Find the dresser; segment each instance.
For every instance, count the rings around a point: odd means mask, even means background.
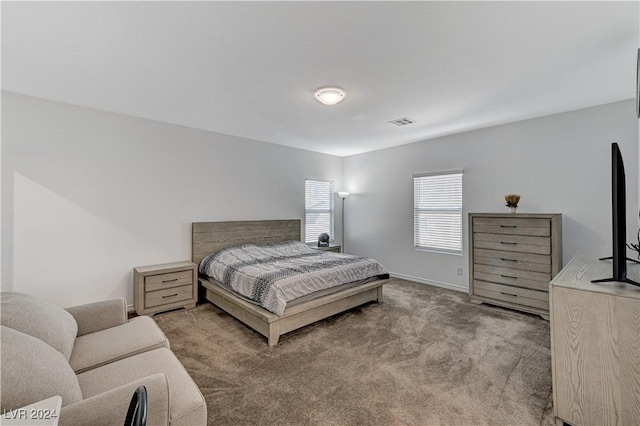
[[[472,302],[493,304],[540,315],[549,320],[549,283],[562,267],[562,214],[509,214],[469,213],[469,291]]]
[[[551,351],[553,386],[553,406],[556,424],[560,425],[564,422],[577,426],[586,425],[640,425],[640,287],[616,282],[594,283],[590,280],[606,278],[612,276],[612,262],[577,256],[569,262],[550,284],[551,316]],[[640,282],[640,265],[628,263],[627,277]]]
[[[141,315],[151,315],[155,313],[183,307],[188,308],[195,307],[197,299],[197,265],[191,261],[180,262],[143,266],[134,268],[134,306],[137,313]]]

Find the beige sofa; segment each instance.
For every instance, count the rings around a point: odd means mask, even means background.
[[[180,362],[169,348],[168,341],[153,319],[145,316],[127,320],[125,302],[122,298],[65,309],[28,295],[12,292],[0,293],[1,340],[0,351],[0,406],[1,411],[20,408],[55,395],[62,396],[62,407],[59,420],[59,425],[123,425],[132,394],[141,385],[146,386],[148,397],[148,425],[206,425],[207,414],[205,401],[200,391]]]

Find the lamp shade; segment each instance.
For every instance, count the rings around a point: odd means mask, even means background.
[[[346,199],[350,194],[349,192],[341,191],[339,192],[338,193],[339,197],[343,199]]]

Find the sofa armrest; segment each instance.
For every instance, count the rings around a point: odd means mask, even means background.
[[[78,331],[77,335],[80,336],[109,328],[127,323],[127,317],[125,299],[119,298],[71,307],[66,309],[76,320],[78,327]]]
[[[168,382],[165,374],[160,373],[143,378],[75,403],[62,407],[58,424],[63,425],[121,426],[124,424],[129,404],[134,393],[139,386],[145,386],[147,390],[147,425],[169,425],[169,397]]]

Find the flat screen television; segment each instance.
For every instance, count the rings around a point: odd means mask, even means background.
[[[627,248],[626,239],[626,187],[624,165],[622,155],[619,147],[617,143],[612,143],[611,147],[612,193],[612,230],[613,256],[599,259],[606,260],[611,259],[613,266],[613,276],[610,278],[595,280],[591,282],[622,282],[638,286],[640,286],[640,283],[627,278],[627,261],[639,263],[637,260],[627,258],[626,253]]]

